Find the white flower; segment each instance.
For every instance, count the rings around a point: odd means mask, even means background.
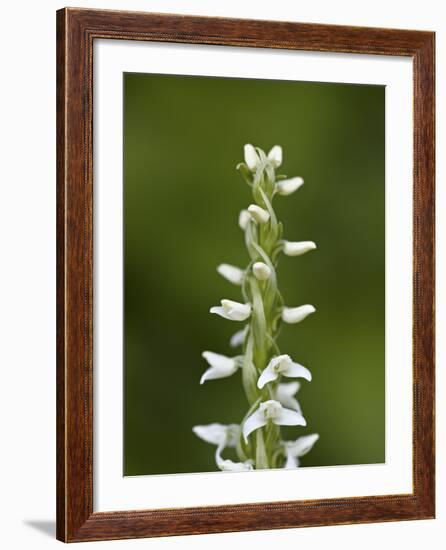
[[[299,391],[301,384],[297,381],[286,383],[280,383],[277,388],[276,393],[276,399],[285,407],[296,411],[302,414],[302,410],[298,401],[294,396]]]
[[[305,319],[310,314],[315,312],[316,310],[313,305],[304,305],[297,307],[290,308],[285,306],[282,310],[282,318],[284,322],[291,324],[297,323]]]
[[[278,194],[284,196],[291,194],[301,187],[304,183],[303,178],[299,177],[294,177],[287,179],[281,180],[276,183],[275,189]]]
[[[285,255],[290,256],[299,256],[304,254],[309,251],[316,249],[316,244],[312,241],[290,242],[285,240],[283,246],[283,251]]]
[[[266,264],[262,262],[255,262],[252,268],[253,273],[257,279],[262,281],[266,280],[270,277],[271,273],[271,271],[270,267]]]
[[[271,399],[260,404],[257,410],[248,417],[244,423],[242,428],[243,436],[246,442],[248,441],[248,436],[254,431],[264,426],[269,422],[272,422],[277,425],[299,425],[306,426],[306,422],[303,416],[297,412],[285,408],[277,401]]]
[[[249,329],[250,328],[247,324],[244,328],[238,331],[231,336],[230,341],[230,345],[233,349],[241,345],[243,345],[244,342]]]
[[[222,263],[217,268],[217,272],[223,277],[230,282],[236,285],[241,285],[243,280],[244,272],[243,270],[235,266],[228,264]]]
[[[274,145],[268,154],[268,158],[271,162],[277,169],[278,166],[279,168],[282,163],[282,147],[278,145]]]
[[[246,230],[248,224],[252,218],[248,210],[244,209],[245,210],[240,211],[239,218],[238,222],[240,227],[242,230]]]
[[[254,172],[257,168],[260,162],[259,156],[258,155],[253,145],[247,143],[244,147],[244,154],[245,162],[249,169]]]
[[[296,378],[304,378],[309,381],[311,381],[311,373],[307,368],[297,363],[293,362],[289,355],[279,355],[272,359],[262,373],[258,380],[257,385],[261,390],[266,384],[277,379],[281,373],[284,377]]]
[[[248,211],[253,219],[258,223],[261,224],[268,222],[270,215],[268,211],[254,204],[252,204],[248,207]]]
[[[193,433],[206,442],[214,445],[226,447],[236,447],[240,434],[240,426],[237,424],[224,425],[219,423],[212,423],[208,425],[198,425],[193,427]]]
[[[249,460],[242,463],[237,463],[230,460],[224,460],[221,456],[222,451],[227,447],[235,448],[240,437],[240,426],[236,424],[225,425],[217,423],[213,423],[208,425],[200,425],[193,427],[193,433],[206,442],[217,446],[215,457],[217,465],[222,471],[244,471],[253,470],[252,461]]]
[[[200,384],[203,384],[207,380],[225,378],[233,375],[239,367],[236,359],[228,357],[208,351],[202,352],[202,357],[207,361],[210,366],[201,377]]]
[[[295,441],[285,441],[284,444],[286,455],[286,462],[284,468],[289,469],[297,468],[299,465],[299,457],[303,456],[309,452],[319,438],[319,434],[312,434],[300,437]]]
[[[251,312],[251,304],[244,304],[230,300],[224,299],[221,302],[221,306],[215,306],[210,309],[210,313],[215,313],[226,319],[230,320],[239,321],[244,321],[250,316]]]

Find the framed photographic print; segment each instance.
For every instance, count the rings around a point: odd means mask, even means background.
[[[67,542],[432,518],[434,513],[434,33],[427,32],[65,8],[57,13],[58,340],[57,361],[57,537]]]

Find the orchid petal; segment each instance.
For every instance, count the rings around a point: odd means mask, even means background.
[[[248,224],[251,220],[252,219],[250,213],[245,209],[240,212],[238,221],[239,225],[242,230],[246,230]]]
[[[193,427],[193,432],[201,439],[208,443],[216,445],[220,445],[224,444],[226,437],[226,432],[227,428],[225,425],[217,423],[212,423],[208,425],[198,425]]]
[[[215,458],[217,465],[221,471],[237,472],[238,471],[248,471],[253,470],[252,460],[250,460],[243,462],[235,462],[231,460],[227,459],[223,459],[221,455],[222,447],[223,446],[219,446],[216,451]]]
[[[278,166],[279,168],[282,163],[282,147],[278,145],[274,145],[268,154],[268,158],[277,169]]]
[[[230,341],[230,345],[233,349],[239,346],[244,344],[245,339],[249,329],[250,328],[247,324],[244,328],[238,331],[231,336]]]
[[[251,204],[248,208],[248,212],[249,212],[251,216],[257,223],[262,224],[266,223],[270,219],[270,215],[268,211],[254,204]]]
[[[257,153],[254,147],[250,144],[246,144],[244,147],[244,156],[246,165],[248,166],[251,171],[255,171],[259,163],[259,158]]]
[[[221,302],[221,306],[215,306],[210,309],[210,313],[215,313],[226,319],[230,320],[239,321],[244,321],[250,316],[251,312],[251,304],[244,304],[240,303],[230,300],[223,299]]]
[[[306,421],[302,415],[296,411],[295,411],[281,407],[281,409],[278,413],[276,417],[271,420],[277,425],[283,425],[292,426],[297,425],[306,426]]]
[[[268,279],[271,275],[271,268],[266,264],[262,262],[255,262],[253,265],[252,270],[255,277],[259,280],[264,281]]]
[[[302,415],[302,411],[300,405],[296,398],[294,396],[300,388],[300,383],[296,381],[294,382],[286,383],[282,383],[278,385],[276,392],[276,399],[285,407],[296,411]]]
[[[305,319],[309,315],[317,310],[311,305],[307,304],[301,306],[292,308],[284,307],[282,311],[282,317],[283,321],[287,323],[292,324],[300,322]]]
[[[289,195],[293,193],[297,190],[304,184],[304,180],[300,177],[292,177],[294,178],[285,179],[277,182],[276,186],[276,190],[279,195],[285,196]]]
[[[308,252],[317,248],[316,244],[312,241],[303,241],[297,242],[283,241],[283,251],[285,255],[293,257],[302,255]]]
[[[235,266],[228,264],[222,263],[217,268],[217,272],[223,277],[230,282],[236,285],[241,285],[243,281],[244,274],[243,270]]]
[[[238,367],[237,362],[232,358],[227,357],[223,355],[218,354],[208,351],[202,352],[202,357],[208,362],[210,366],[201,377],[200,384],[203,384],[207,380],[225,378],[233,375],[237,371]]]
[[[259,408],[245,420],[244,424],[242,429],[244,438],[246,443],[248,442],[248,436],[254,431],[266,425],[267,424],[267,420],[262,410]]]
[[[296,441],[292,442],[285,442],[287,453],[291,454],[295,458],[303,456],[309,452],[320,437],[318,433],[308,435],[299,437]]]
[[[281,372],[285,377],[294,378],[303,378],[311,382],[312,376],[309,370],[305,367],[295,362],[291,362],[291,364],[287,365]]]
[[[269,366],[264,369],[259,378],[257,384],[257,388],[261,389],[268,383],[277,379],[278,377],[278,373],[270,366]]]
[[[287,450],[286,456],[287,456],[285,465],[284,466],[285,469],[294,469],[299,467],[299,459],[295,457],[289,452]]]

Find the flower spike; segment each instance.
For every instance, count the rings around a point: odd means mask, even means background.
[[[268,468],[298,468],[300,457],[309,452],[319,437],[318,434],[302,435],[291,441],[284,441],[281,426],[294,426],[297,431],[307,424],[296,396],[301,386],[297,379],[313,380],[310,371],[280,350],[278,340],[281,323],[298,323],[317,310],[309,303],[296,307],[286,307],[278,286],[277,269],[280,252],[287,256],[299,256],[315,249],[317,245],[312,241],[291,242],[283,239],[283,225],[279,220],[273,206],[274,197],[291,195],[304,184],[302,177],[288,177],[276,173],[283,161],[282,147],[275,144],[267,154],[263,150],[248,143],[244,147],[244,161],[237,164],[237,169],[252,192],[251,204],[239,213],[238,224],[242,230],[249,261],[244,269],[224,262],[217,267],[218,273],[229,282],[240,287],[242,302],[223,299],[220,305],[211,308],[210,312],[226,319],[242,323],[243,328],[232,335],[229,342],[231,348],[241,347],[241,355],[232,357],[205,350],[202,355],[208,365],[200,380],[201,385],[210,380],[232,377],[239,369],[242,375],[233,378],[241,381],[249,406],[248,410],[239,424],[225,424],[215,423],[194,426],[193,431],[197,437],[215,447],[215,467],[222,472],[245,472]],[[224,451],[232,448],[232,456],[225,458]]]

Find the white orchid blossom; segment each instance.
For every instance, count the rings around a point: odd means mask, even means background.
[[[282,147],[278,145],[274,145],[268,154],[268,159],[274,166],[276,168],[280,167],[282,163]]]
[[[254,431],[265,426],[270,422],[271,422],[277,425],[285,425],[292,426],[299,425],[306,426],[306,422],[303,416],[297,412],[283,407],[277,400],[268,400],[260,404],[256,411],[249,416],[245,421],[242,428],[243,436],[246,443],[248,440],[248,436]]]
[[[283,251],[285,255],[293,257],[302,255],[308,252],[317,248],[315,242],[311,241],[291,242],[284,240],[283,243]]]
[[[193,427],[193,431],[200,439],[217,447],[215,454],[216,463],[219,469],[223,471],[246,471],[253,470],[253,465],[251,459],[244,462],[235,462],[231,460],[222,458],[221,453],[226,448],[235,448],[238,442],[241,433],[240,426],[236,424],[225,425],[217,423],[213,423],[208,425],[198,425]]]
[[[241,285],[243,281],[245,271],[237,267],[229,264],[224,263],[217,266],[217,272],[223,277],[230,282],[236,285]]]
[[[266,223],[270,219],[270,215],[268,211],[254,204],[252,204],[248,206],[248,211],[251,216],[257,223],[262,224]]]
[[[283,321],[290,324],[294,324],[302,321],[309,315],[315,312],[316,310],[314,306],[307,304],[301,306],[295,307],[289,308],[291,307],[284,307],[282,310],[282,317]]]
[[[295,397],[295,394],[300,390],[301,384],[297,381],[286,383],[280,383],[276,390],[276,400],[280,402],[284,407],[294,410],[303,415],[301,407],[298,401]]]
[[[251,304],[244,304],[227,299],[223,299],[221,302],[221,306],[215,306],[210,309],[210,312],[218,315],[226,319],[236,321],[243,321],[247,319],[251,314]]]
[[[298,467],[300,463],[299,457],[303,456],[309,452],[319,438],[319,434],[311,434],[309,435],[303,436],[294,441],[284,441],[284,448],[286,455],[285,469],[293,469]]]
[[[307,368],[297,363],[293,362],[289,355],[284,354],[272,358],[267,366],[263,371],[257,382],[258,389],[262,389],[267,383],[277,380],[280,375],[291,378],[303,378],[311,382],[311,373]]]
[[[226,425],[218,423],[212,423],[207,425],[198,425],[193,427],[193,431],[199,438],[208,443],[218,446],[231,447],[235,447],[240,437],[241,430],[239,424],[232,424]]]
[[[229,343],[232,348],[235,348],[244,344],[246,337],[247,334],[249,330],[249,325],[246,325],[244,328],[236,332],[231,336],[230,341]]]
[[[245,162],[249,169],[253,172],[255,172],[260,163],[260,159],[253,145],[247,143],[244,147],[244,154]]]
[[[251,220],[252,219],[250,213],[245,209],[244,209],[240,211],[239,216],[238,222],[240,227],[243,231],[245,231],[248,225],[248,224]]]
[[[210,366],[203,374],[200,380],[200,384],[204,384],[205,380],[219,379],[232,376],[239,368],[239,364],[236,358],[232,358],[209,351],[202,352],[202,357],[207,361]]]
[[[303,178],[299,177],[292,177],[294,178],[285,179],[281,180],[276,183],[275,189],[278,194],[284,196],[290,195],[300,188],[304,183]]]
[[[268,265],[263,262],[255,262],[253,265],[252,270],[255,277],[259,280],[264,281],[268,279],[271,275],[271,269]]]

